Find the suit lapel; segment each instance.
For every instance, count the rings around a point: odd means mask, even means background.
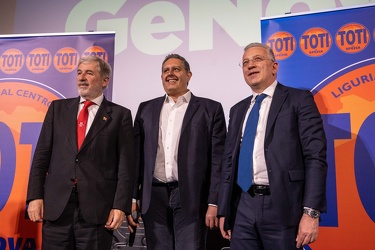
[[[181,130],[181,134],[182,134],[190,120],[191,120],[195,112],[196,112],[200,105],[199,98],[195,97],[192,93],[191,96],[191,98],[185,114],[182,125]]]
[[[112,118],[110,115],[111,112],[112,114],[112,110],[109,105],[108,101],[104,98],[99,108],[91,126],[82,144],[81,149],[85,147],[103,128],[107,123],[111,122]]]
[[[164,96],[157,99],[156,98],[155,104],[151,104],[150,106],[151,116],[151,122],[150,120],[152,127],[151,125],[152,130],[151,134],[153,139],[152,144],[153,145],[158,146],[159,132],[159,127],[161,111],[166,97]]]
[[[76,127],[78,111],[79,102],[80,98],[78,97],[77,97],[68,102],[66,106],[66,112],[63,112],[65,124],[62,125],[67,127],[68,132],[67,134],[69,143],[76,152],[77,150],[77,140]],[[67,125],[67,124],[73,124],[68,126]]]
[[[270,109],[267,122],[265,137],[265,142],[275,122],[277,116],[280,110],[283,103],[288,95],[286,87],[279,83],[278,83],[275,90]]]
[[[238,111],[234,113],[232,118],[233,120],[232,122],[233,126],[236,126],[234,130],[235,131],[238,133],[234,135],[236,139],[235,147],[234,149],[236,152],[239,148],[241,140],[242,135],[243,125],[245,121],[246,114],[251,102],[252,96],[249,97],[242,101],[237,110]]]

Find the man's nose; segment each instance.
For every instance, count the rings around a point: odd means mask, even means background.
[[[77,80],[85,80],[86,78],[86,74],[82,73],[83,74],[79,74],[77,78],[79,79]]]

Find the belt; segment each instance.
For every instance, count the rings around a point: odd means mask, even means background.
[[[248,191],[248,192],[253,198],[255,195],[259,196],[270,195],[270,189],[268,185],[252,185]]]
[[[152,186],[157,187],[167,187],[169,189],[173,189],[178,187],[178,182],[176,181],[174,182],[165,182],[167,183],[159,182],[154,182],[153,181]]]

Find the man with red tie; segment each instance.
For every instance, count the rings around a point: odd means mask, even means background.
[[[81,59],[78,65],[77,76],[77,86],[80,97],[54,101],[50,105],[44,121],[33,159],[30,175],[27,195],[28,215],[32,221],[43,221],[42,244],[42,249],[95,249],[99,250],[111,249],[113,230],[119,228],[125,218],[125,212],[130,217],[131,210],[132,192],[135,171],[134,164],[134,143],[131,111],[111,102],[107,101],[103,94],[103,90],[107,87],[112,70],[109,64],[98,57],[89,56]]]

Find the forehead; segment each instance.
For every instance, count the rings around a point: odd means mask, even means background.
[[[168,59],[168,60],[164,62],[163,67],[164,68],[176,66],[178,66],[182,67],[183,65],[182,66],[182,61],[179,59],[175,58],[172,58]]]
[[[243,58],[245,59],[246,58],[251,58],[256,55],[268,56],[267,55],[267,50],[265,48],[261,47],[252,47],[248,49],[244,52]]]

